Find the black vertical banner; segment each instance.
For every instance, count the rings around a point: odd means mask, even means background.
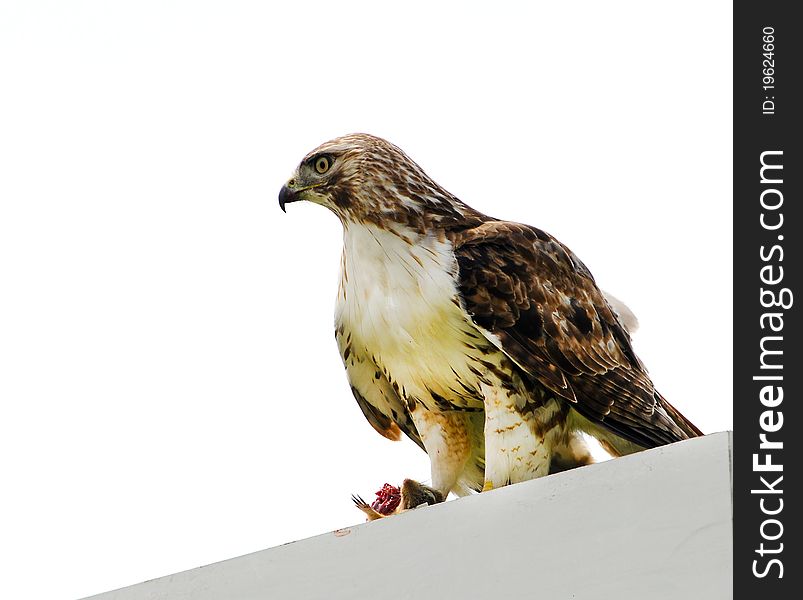
[[[801,413],[803,370],[800,349],[802,341],[799,304],[803,303],[803,288],[799,286],[803,273],[800,247],[803,225],[799,204],[803,202],[800,113],[803,107],[799,83],[803,69],[801,58],[801,21],[793,16],[794,2],[754,2],[734,4],[734,430],[734,597],[739,598],[799,598],[803,592],[803,538],[800,531],[801,496],[800,465],[803,453],[803,425]]]

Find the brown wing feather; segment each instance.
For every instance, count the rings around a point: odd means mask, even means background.
[[[643,365],[633,351],[629,336],[583,263],[566,247],[543,231],[518,223],[492,221],[454,235],[455,253],[459,267],[459,289],[464,307],[475,323],[513,360],[527,373],[550,391],[571,402],[580,413],[639,445],[650,447],[701,435],[700,431],[667,402],[655,389]]]

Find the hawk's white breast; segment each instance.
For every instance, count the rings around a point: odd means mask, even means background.
[[[400,235],[372,225],[350,224],[344,228],[344,246],[341,277],[336,309],[336,325],[351,335],[351,351],[373,359],[399,387],[403,396],[415,398],[436,409],[432,392],[460,406],[482,407],[475,362],[489,345],[469,320],[457,300],[456,278],[457,264],[449,240],[420,235],[410,230],[399,231]],[[478,393],[475,397],[459,384],[458,380]]]

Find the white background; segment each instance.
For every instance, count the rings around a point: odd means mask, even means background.
[[[592,270],[601,286],[627,302],[642,322],[634,344],[664,396],[707,433],[732,428],[732,72],[730,3],[546,2],[490,10],[489,4],[305,2],[293,8],[241,2],[1,2],[0,9],[0,566],[1,598],[76,598],[360,522],[348,496],[355,491],[368,498],[386,481],[428,477],[427,457],[410,442],[390,443],[373,432],[351,397],[332,333],[341,230],[336,218],[317,205],[293,204],[284,215],[277,206],[277,192],[304,153],[331,137],[354,131],[372,132],[395,142],[446,188],[485,214],[538,225],[568,244]]]

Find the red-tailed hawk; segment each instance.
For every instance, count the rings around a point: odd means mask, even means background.
[[[431,459],[432,487],[443,495],[493,488],[545,475],[551,470],[590,462],[590,455],[580,431],[597,438],[612,454],[620,455],[701,435],[700,431],[658,393],[633,349],[629,333],[583,263],[563,244],[536,227],[491,218],[469,207],[433,181],[397,147],[373,135],[352,134],[325,143],[306,156],[278,195],[281,208],[300,199],[323,205],[338,216],[343,226],[344,242],[335,322],[336,338],[356,401],[372,426],[383,436],[397,441],[402,432],[426,451]]]

